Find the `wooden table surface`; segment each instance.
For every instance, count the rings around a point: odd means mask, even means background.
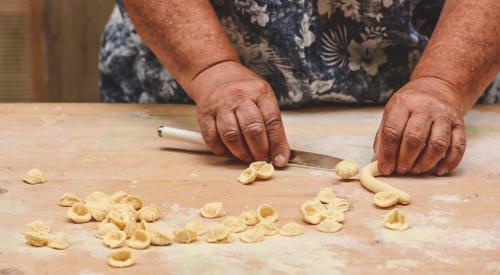
[[[361,274],[386,272],[500,274],[500,106],[484,106],[473,109],[467,116],[468,146],[465,158],[453,174],[446,177],[391,177],[384,180],[412,194],[411,205],[401,207],[409,216],[411,228],[403,233],[386,230],[382,225],[385,210],[375,208],[372,203],[372,194],[362,188],[357,180],[340,182],[332,172],[291,167],[277,172],[272,180],[244,186],[235,181],[245,165],[209,154],[204,147],[161,139],[156,136],[157,126],[164,125],[196,129],[194,107],[185,105],[40,104],[0,104],[0,274],[112,274],[127,271],[132,274],[173,273],[181,274],[212,273],[253,274]],[[136,264],[125,270],[111,269],[107,264],[108,249],[93,234],[96,223],[77,225],[68,221],[65,216],[66,209],[56,205],[57,197],[69,191],[83,197],[96,189],[111,193],[121,190],[142,196],[146,203],[158,203],[164,210],[157,227],[167,231],[199,217],[197,209],[209,201],[223,201],[230,216],[264,203],[273,204],[280,216],[279,224],[291,221],[301,222],[299,207],[305,200],[313,198],[320,187],[332,187],[338,196],[348,198],[352,205],[341,231],[333,234],[320,233],[312,226],[306,225],[306,234],[293,238],[273,236],[258,244],[244,244],[239,241],[229,244],[208,244],[201,240],[191,244],[174,244],[167,247],[152,247],[143,251],[134,251]],[[318,108],[283,113],[291,147],[354,159],[364,166],[372,156],[371,143],[381,117],[382,108]],[[22,233],[25,224],[35,219],[48,220],[55,231],[66,231],[72,244],[67,250],[59,251],[47,247],[35,248],[25,243]],[[20,181],[24,173],[35,166],[46,172],[48,183],[31,186]]]

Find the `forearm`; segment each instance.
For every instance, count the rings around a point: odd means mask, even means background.
[[[444,80],[458,91],[463,99],[461,109],[464,113],[472,107],[478,98],[500,69],[500,0],[482,0],[478,1],[462,0],[447,0],[435,30],[413,74],[412,79],[423,77],[434,77]]]
[[[209,1],[197,0],[161,0],[157,1],[143,0],[125,0],[125,5],[138,33],[146,44],[155,54],[162,63],[173,75],[180,84],[189,92],[189,84],[200,72],[216,64],[226,61],[240,61]]]

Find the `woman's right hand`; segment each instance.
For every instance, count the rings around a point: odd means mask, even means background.
[[[214,65],[197,75],[188,87],[188,93],[196,103],[198,122],[204,141],[213,152],[218,155],[223,155],[230,153],[237,158],[246,162],[261,160],[271,161],[276,167],[282,167],[287,164],[290,156],[290,149],[286,138],[279,108],[271,87],[267,82],[241,64],[233,61],[228,61]]]

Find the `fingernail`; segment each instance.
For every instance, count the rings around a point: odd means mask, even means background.
[[[273,164],[278,167],[282,167],[286,165],[286,159],[284,155],[282,154],[280,154],[276,156],[273,161]]]
[[[386,175],[391,174],[392,170],[391,166],[386,164],[387,165],[383,165],[382,168],[382,174]]]
[[[397,169],[398,173],[403,174],[407,173],[408,169],[405,167],[401,167],[399,165]]]
[[[448,173],[449,171],[446,169],[442,169],[438,170],[437,174],[438,176],[442,176]]]

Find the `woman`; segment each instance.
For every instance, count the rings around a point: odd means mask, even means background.
[[[206,143],[216,155],[230,153],[242,161],[270,160],[278,167],[286,166],[289,156],[289,149],[278,108],[294,108],[309,104],[328,103],[371,104],[386,103],[384,115],[374,143],[375,158],[383,175],[412,173],[419,174],[435,169],[437,175],[444,175],[456,167],[464,154],[466,141],[463,117],[476,101],[491,103],[500,103],[500,78],[483,93],[500,69],[500,2],[496,0],[467,1],[463,0],[435,1],[417,0],[217,0],[210,1],[193,0],[175,1],[119,0],[103,36],[100,70],[102,99],[109,102],[196,102],[200,129]]]

